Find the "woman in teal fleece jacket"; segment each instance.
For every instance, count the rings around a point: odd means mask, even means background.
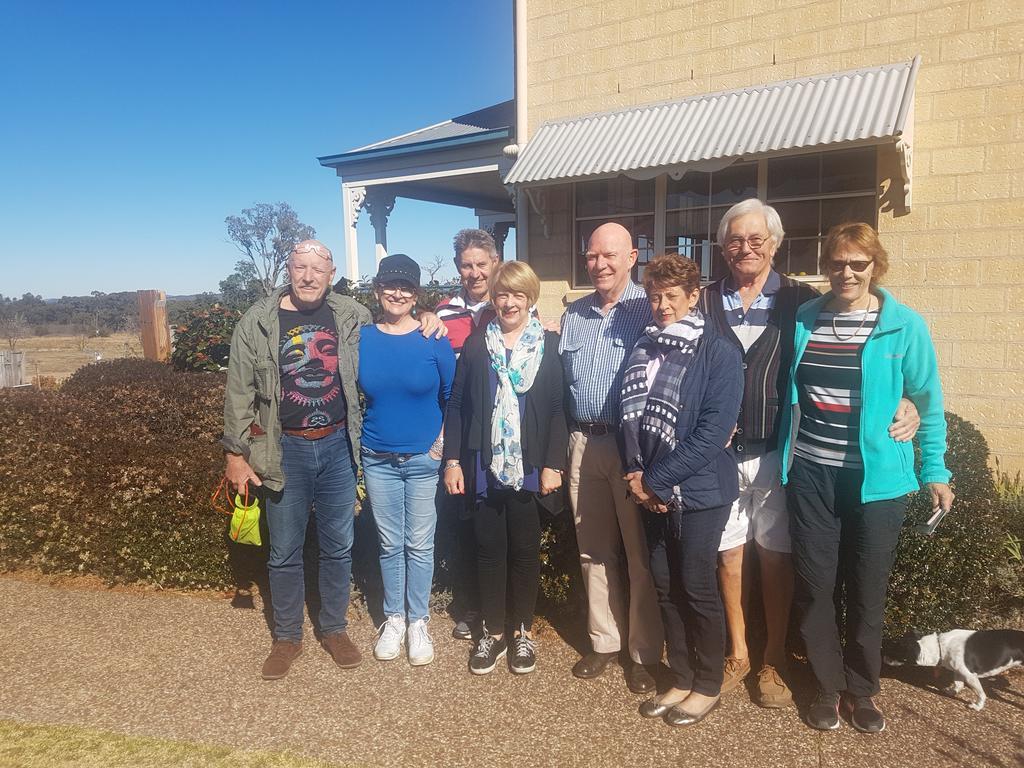
[[[831,230],[822,249],[821,270],[829,279],[832,291],[803,305],[797,312],[788,406],[784,411],[781,428],[782,481],[786,485],[796,582],[794,606],[820,692],[807,714],[808,725],[823,730],[838,728],[841,703],[858,731],[879,732],[886,722],[871,698],[879,692],[880,648],[887,584],[909,498],[926,483],[934,506],[949,510],[953,497],[945,464],[946,427],[940,381],[934,348],[924,319],[876,285],[888,268],[888,257],[872,226],[858,223],[841,225]],[[916,405],[922,418],[918,436],[922,459],[919,479],[910,442],[898,443],[887,432],[893,415],[904,395]],[[846,591],[846,637],[840,641],[833,599],[837,578]]]

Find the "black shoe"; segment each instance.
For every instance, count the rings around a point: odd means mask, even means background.
[[[640,694],[649,693],[656,690],[656,682],[648,667],[630,660],[624,663],[624,674],[628,689],[635,694]]]
[[[834,730],[840,728],[840,721],[838,712],[840,697],[838,693],[827,693],[819,691],[808,711],[806,720],[808,725],[819,730]]]
[[[507,644],[504,638],[498,639],[485,633],[481,638],[473,655],[470,660],[470,670],[473,674],[480,675],[487,674],[494,670],[497,662],[507,654]]]
[[[474,628],[478,621],[478,617],[475,612],[469,611],[455,624],[452,633],[453,639],[468,640],[472,640]]]
[[[512,657],[510,665],[512,672],[518,674],[525,674],[534,671],[536,664],[535,646],[534,641],[525,635],[525,629],[521,626],[518,634],[513,638],[512,645]]]
[[[864,733],[879,733],[885,729],[885,717],[876,706],[870,697],[846,696],[843,698],[844,708],[849,714],[850,720],[855,729]]]
[[[575,677],[583,679],[591,679],[600,676],[604,671],[609,663],[619,655],[618,652],[602,653],[596,652],[592,652],[587,654],[576,663],[572,669],[572,673]]]

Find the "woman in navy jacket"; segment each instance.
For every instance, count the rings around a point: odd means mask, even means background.
[[[724,617],[716,577],[718,544],[739,489],[735,461],[727,445],[737,422],[743,388],[742,360],[739,350],[720,335],[695,307],[699,296],[699,271],[694,261],[671,253],[653,260],[645,269],[644,281],[654,320],[631,353],[623,380],[622,406],[624,458],[632,496],[643,506],[652,574],[656,584],[673,676],[671,689],[640,704],[640,715],[663,718],[670,726],[697,724],[718,704],[723,674],[725,643]]]

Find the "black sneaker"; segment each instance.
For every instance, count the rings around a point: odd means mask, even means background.
[[[512,673],[525,674],[534,671],[536,665],[535,642],[525,635],[525,629],[521,626],[519,632],[514,638],[512,642],[512,649],[513,651],[510,665]]]
[[[885,718],[870,697],[846,696],[844,700],[844,709],[849,712],[851,724],[859,731],[865,733],[879,733],[885,729]]]
[[[820,730],[834,730],[840,728],[840,721],[838,712],[840,697],[838,693],[827,693],[819,691],[814,701],[807,712],[807,724],[813,728]]]
[[[506,655],[507,645],[505,638],[499,639],[486,634],[481,637],[476,650],[470,660],[470,670],[473,674],[482,675],[487,674],[493,671],[498,661]]]
[[[455,624],[452,633],[453,639],[468,640],[472,640],[473,636],[473,630],[478,621],[478,617],[475,612],[469,611]]]

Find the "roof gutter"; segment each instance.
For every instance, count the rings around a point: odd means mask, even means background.
[[[472,144],[503,139],[508,139],[510,132],[510,128],[499,128],[473,133],[468,135],[400,145],[395,147],[384,147],[360,151],[355,151],[329,156],[318,157],[318,162],[323,166],[336,168],[352,162],[357,162],[385,157],[446,149]]]

